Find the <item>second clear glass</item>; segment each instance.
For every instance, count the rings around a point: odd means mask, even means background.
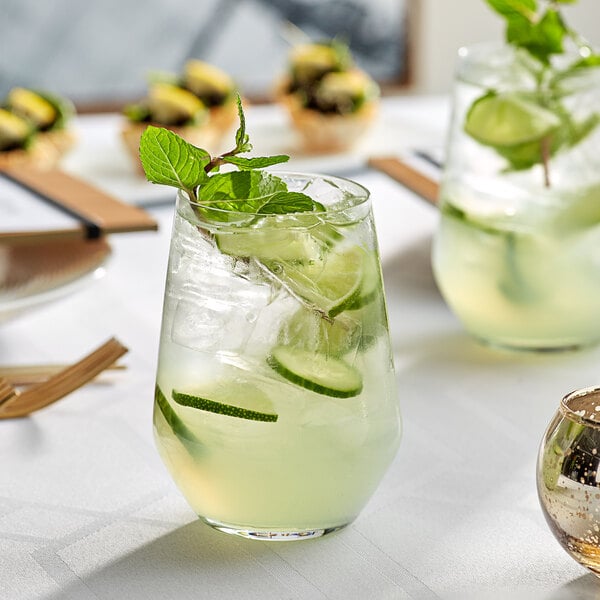
[[[508,46],[483,45],[461,49],[455,85],[453,113],[440,199],[441,222],[434,240],[433,263],[436,280],[446,301],[468,331],[476,337],[492,345],[531,350],[560,350],[600,342],[600,151],[600,68],[577,69],[565,77],[550,77],[526,56]]]

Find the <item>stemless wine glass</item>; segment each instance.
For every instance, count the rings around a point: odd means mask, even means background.
[[[485,44],[461,49],[455,85],[453,113],[447,148],[447,156],[440,192],[440,223],[434,239],[433,264],[436,280],[447,303],[470,334],[488,344],[525,350],[561,350],[600,342],[600,108],[600,67],[574,69],[556,74],[542,68],[525,53],[509,46]],[[573,54],[567,58],[569,64],[583,57]]]
[[[353,520],[370,497],[395,454],[400,440],[400,419],[377,245],[368,190],[342,178],[278,172],[290,190],[304,193],[322,205],[323,211],[276,214],[253,214],[218,209],[178,194],[165,293],[154,415],[155,438],[163,460],[190,505],[203,520],[219,530],[257,539],[283,540],[316,537],[343,527]]]
[[[538,459],[537,474],[537,485],[540,502],[546,519],[553,533],[565,550],[577,561],[600,577],[600,386],[576,391],[564,397],[542,440]]]

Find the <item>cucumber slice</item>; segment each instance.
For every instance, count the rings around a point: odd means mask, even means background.
[[[271,352],[267,359],[268,364],[279,374],[293,383],[309,390],[332,397],[345,398],[356,396],[362,391],[362,378],[360,373],[357,369],[341,359],[287,346],[277,346]]]
[[[190,443],[197,444],[201,443],[193,432],[187,427],[183,421],[172,408],[159,386],[155,385],[155,399],[156,405],[160,411],[166,422],[171,428],[178,438],[186,445]]]
[[[176,403],[180,405],[219,414],[248,420],[268,422],[275,422],[279,419],[277,414],[258,411],[209,399],[199,396],[185,393],[173,390],[172,396]],[[268,401],[261,395],[260,399]],[[261,394],[258,390],[255,392]],[[247,391],[251,392],[252,388]]]

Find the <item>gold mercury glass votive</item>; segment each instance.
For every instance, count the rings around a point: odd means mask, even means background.
[[[553,533],[563,547],[575,560],[598,576],[600,575],[600,387],[591,387],[572,392],[564,397],[543,438],[539,453],[537,471],[537,485],[540,502],[546,519]]]

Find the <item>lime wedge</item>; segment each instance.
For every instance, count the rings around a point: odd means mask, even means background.
[[[271,352],[267,360],[268,364],[280,375],[289,381],[306,389],[322,394],[334,397],[345,398],[356,396],[362,391],[362,378],[360,372],[344,360],[309,351],[287,346],[277,346]]]
[[[492,92],[481,97],[474,102],[467,113],[464,128],[466,133],[484,145],[499,147],[513,146],[534,141],[538,141],[562,125],[561,120],[557,115],[534,102],[518,94],[499,94]]]
[[[200,410],[238,418],[248,420],[268,422],[276,422],[279,416],[273,412],[272,404],[266,395],[257,388],[247,384],[239,384],[231,382],[224,382],[209,393],[214,398],[218,396],[219,400],[211,399],[203,396],[173,390],[172,395],[175,402],[180,405]]]
[[[292,264],[288,262],[278,261],[267,262],[266,266],[283,284],[288,286],[292,291],[328,316],[333,317],[353,305],[359,296],[365,267],[368,259],[368,253],[357,245],[343,249],[335,249],[324,255],[322,259],[301,264]]]
[[[366,254],[363,266],[363,271],[359,293],[348,307],[349,310],[355,310],[361,308],[374,300],[379,293],[381,284],[379,263],[377,254],[373,251]]]

